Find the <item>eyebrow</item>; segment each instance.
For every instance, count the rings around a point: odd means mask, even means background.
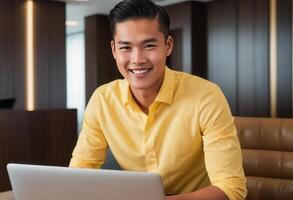
[[[132,43],[125,41],[124,41],[119,41],[116,43],[123,45],[128,45]]]
[[[159,41],[155,38],[151,38],[149,39],[144,40],[141,42],[145,44],[146,43],[157,42]],[[132,42],[124,41],[119,41],[116,43],[123,45],[130,45],[131,43]]]
[[[151,39],[147,39],[142,42],[145,43],[149,43],[153,42],[157,42],[159,41],[155,38],[149,38]]]

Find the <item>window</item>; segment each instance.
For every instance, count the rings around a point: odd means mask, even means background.
[[[82,123],[85,106],[85,51],[84,36],[84,32],[79,32],[81,33],[69,34],[67,35],[66,48],[67,48],[66,52],[67,70],[66,74],[67,86],[67,108],[76,108],[78,113],[78,131],[80,131]]]

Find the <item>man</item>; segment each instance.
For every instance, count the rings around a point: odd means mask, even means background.
[[[111,45],[113,54],[120,72],[125,79],[111,82],[100,87],[95,91],[88,104],[85,113],[83,127],[72,157],[70,167],[100,168],[105,160],[107,147],[110,147],[114,156],[122,168],[126,170],[132,170],[158,172],[162,178],[167,200],[230,199],[244,199],[246,195],[245,179],[242,166],[241,153],[233,120],[226,100],[219,88],[214,84],[198,77],[184,73],[173,71],[165,66],[167,56],[171,54],[173,46],[173,40],[169,34],[169,16],[163,8],[148,0],[126,0],[116,5],[111,11],[109,16],[113,39]]]

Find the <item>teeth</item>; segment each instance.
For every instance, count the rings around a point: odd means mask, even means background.
[[[150,71],[148,69],[144,69],[134,70],[135,69],[131,70],[134,74],[142,74],[148,72],[146,71]]]

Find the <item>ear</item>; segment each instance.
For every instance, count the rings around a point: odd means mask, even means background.
[[[166,41],[166,56],[169,56],[172,52],[174,44],[173,38],[170,36],[169,35]]]
[[[115,48],[115,44],[114,40],[111,40],[111,48],[114,59],[116,60],[116,53]]]

